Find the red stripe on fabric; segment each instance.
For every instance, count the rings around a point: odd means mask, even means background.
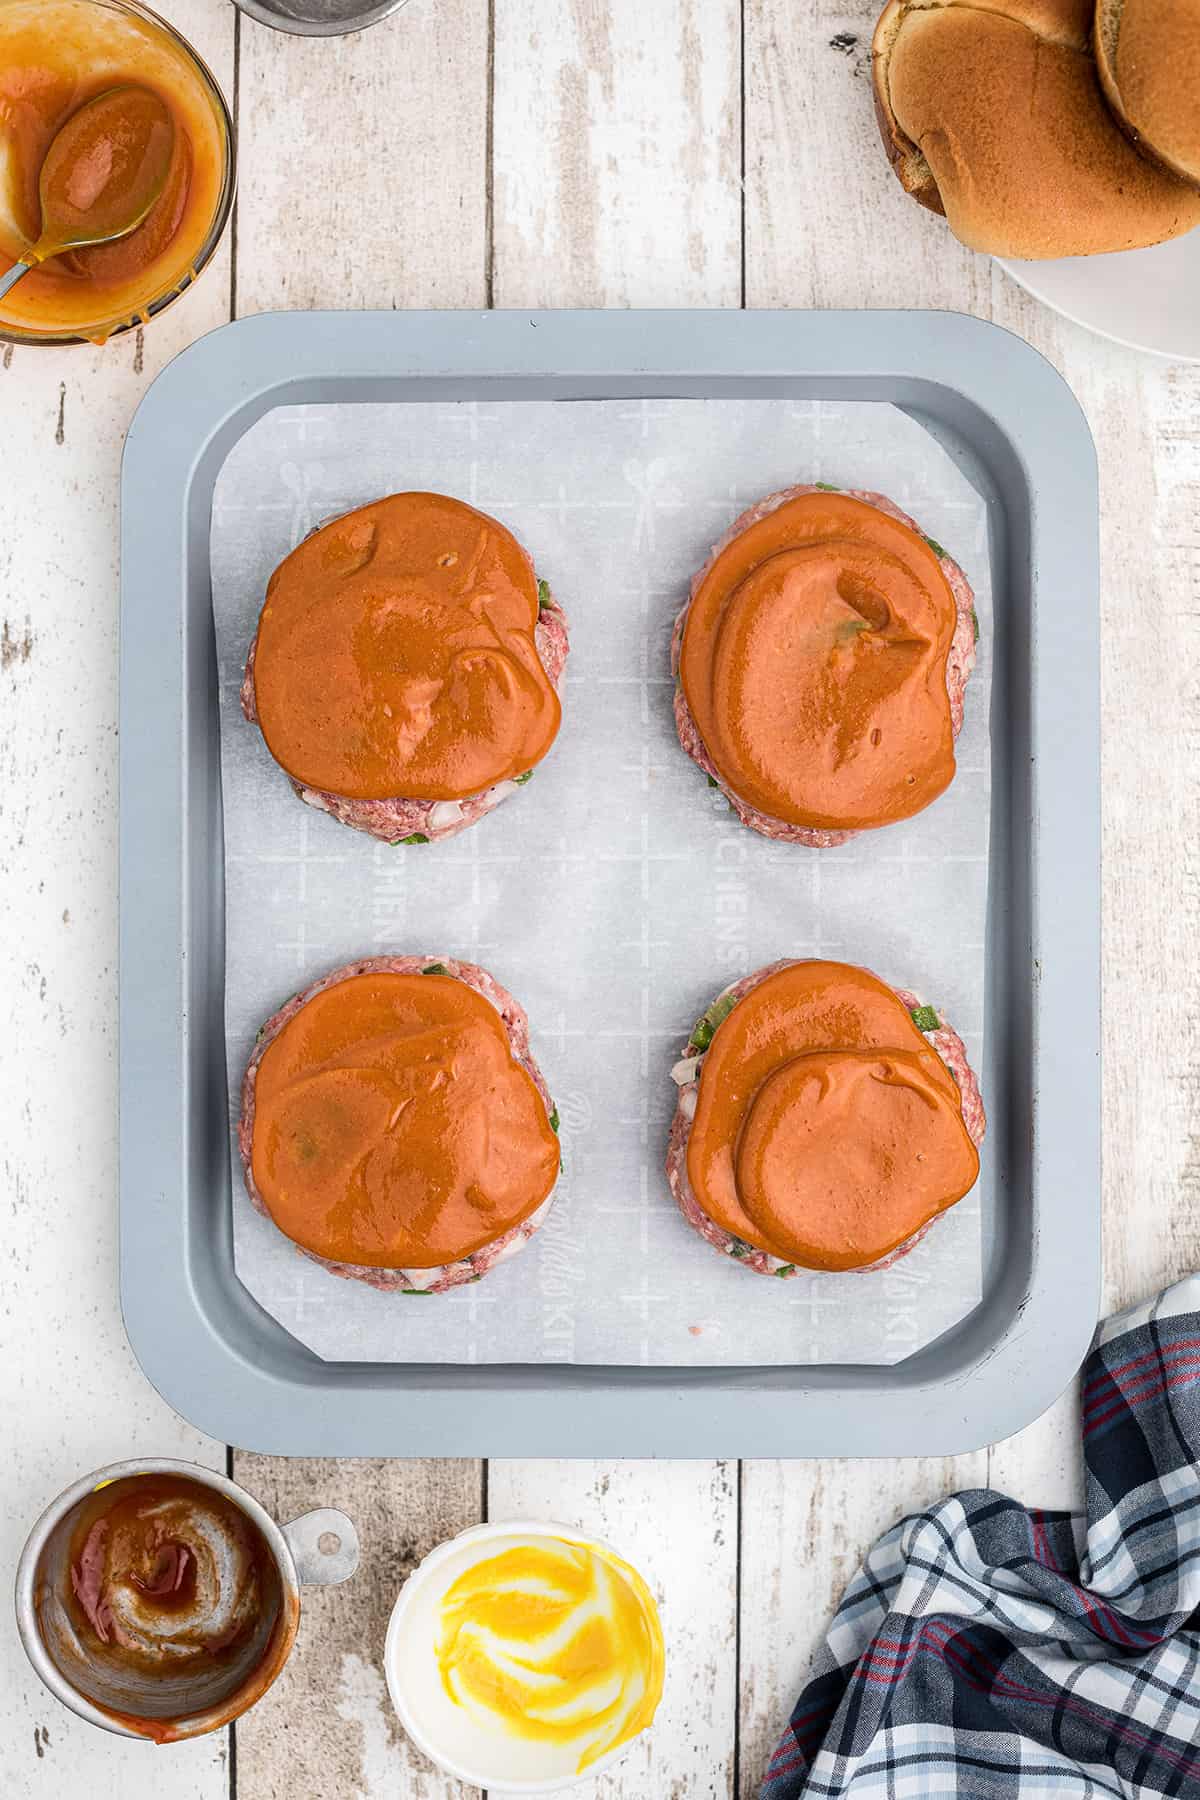
[[[811,1708],[805,1713],[798,1716],[793,1716],[789,1721],[792,1731],[811,1730],[813,1725],[828,1709],[824,1706]]]
[[[1075,1583],[1069,1583],[1073,1592],[1091,1620],[1099,1626],[1099,1635],[1115,1637],[1126,1646],[1149,1645],[1159,1642],[1161,1634],[1154,1631],[1144,1631],[1125,1624],[1107,1604],[1093,1597]],[[869,1654],[873,1661],[876,1645],[892,1646],[898,1654],[903,1647],[895,1640],[877,1638],[872,1644]],[[1104,1619],[1108,1619],[1111,1629],[1106,1633],[1102,1628]],[[1069,1581],[1069,1576],[1062,1579]]]
[[[1050,1549],[1048,1537],[1045,1528],[1044,1515],[1039,1511],[1030,1512],[1030,1517],[1034,1538],[1035,1553],[1039,1562],[1050,1567],[1053,1572],[1062,1573]]]
[[[804,1764],[808,1763],[809,1759],[801,1753],[792,1753],[786,1761],[779,1763],[774,1757],[768,1768],[767,1775],[769,1780],[775,1780],[800,1768]]]
[[[1090,1618],[1096,1617],[1093,1608],[1109,1623],[1111,1633],[1125,1644],[1157,1642],[1158,1634],[1142,1632],[1124,1624],[1116,1613],[1104,1602],[1090,1595],[1078,1583],[1071,1582],[1072,1588]],[[1051,1550],[1043,1514],[1039,1510],[1030,1513],[1035,1549],[1038,1561],[1069,1581],[1070,1577],[1058,1565]]]
[[[1159,1379],[1153,1386],[1135,1394],[1121,1395],[1110,1403],[1107,1411],[1084,1422],[1083,1435],[1085,1439],[1093,1432],[1108,1422],[1120,1412],[1124,1406],[1135,1403],[1140,1405],[1168,1390],[1180,1387],[1200,1376],[1200,1366],[1189,1371],[1182,1371],[1170,1374],[1166,1380]]]
[[[1108,1619],[1112,1631],[1126,1645],[1149,1645],[1159,1641],[1159,1634],[1123,1625],[1116,1613],[1103,1602],[1092,1598],[1082,1587],[1075,1587],[1075,1591],[1089,1618],[1094,1618],[1098,1612],[1102,1620]]]
[[[1071,1586],[1090,1616],[1094,1605],[1108,1622],[1117,1636],[1127,1643],[1151,1644],[1159,1641],[1159,1633],[1141,1630],[1122,1621],[1117,1613],[1105,1602],[1091,1595],[1064,1572],[1054,1559],[1044,1524],[1044,1515],[1039,1512],[1030,1515],[1033,1522],[1036,1536],[1040,1540],[1044,1553],[1044,1560],[1052,1570],[1071,1582]]]
[[[1061,1694],[1051,1698],[1000,1674],[998,1665],[992,1664],[975,1646],[971,1646],[972,1657],[993,1677],[987,1684],[974,1673],[970,1664],[949,1641],[941,1645],[919,1642],[914,1647],[912,1661],[918,1652],[941,1656],[942,1660],[956,1668],[976,1691],[1000,1693],[1045,1707],[1055,1708],[1059,1706],[1097,1726],[1102,1723],[1097,1713]],[[1190,1772],[1195,1765],[1133,1730],[1128,1724],[1119,1723],[1108,1729],[1142,1749],[1148,1749],[1185,1772]],[[861,1677],[875,1685],[895,1686],[895,1678],[875,1675],[863,1670]]]
[[[934,1619],[920,1626],[916,1638],[909,1642],[877,1635],[863,1654],[855,1675],[874,1685],[896,1687],[904,1680],[919,1652],[936,1655],[952,1665],[980,1692],[991,1690],[1042,1705],[1059,1705],[1059,1698],[1052,1700],[1000,1673],[1002,1668],[975,1645],[969,1643],[970,1661],[958,1646],[964,1628]],[[1095,1618],[1097,1610],[1110,1619],[1117,1635],[1128,1645],[1134,1641],[1110,1609],[1071,1584],[1089,1617]],[[1061,1574],[1050,1553],[1041,1513],[1030,1515],[1032,1528],[1052,1569]],[[794,1734],[808,1722],[809,1732],[824,1708],[812,1708],[790,1723]],[[1120,1726],[1118,1734],[1146,1749],[1152,1741],[1137,1735],[1128,1726]],[[1097,1716],[1089,1709],[1063,1699],[1065,1709],[1093,1721]],[[808,1755],[797,1748],[794,1761],[777,1771],[773,1761],[768,1773],[787,1773]],[[1157,1642],[1157,1634],[1135,1633],[1144,1642]],[[987,1684],[972,1668],[972,1661],[990,1677]],[[1186,1767],[1168,1752],[1162,1752],[1169,1760]],[[882,1666],[890,1661],[891,1669]]]
[[[1084,1410],[1096,1402],[1089,1402],[1088,1395],[1096,1390],[1105,1382],[1117,1383],[1131,1372],[1149,1364],[1157,1365],[1160,1361],[1172,1359],[1191,1351],[1200,1351],[1200,1338],[1179,1339],[1174,1343],[1159,1350],[1151,1350],[1112,1369],[1103,1366],[1083,1387]]]
[[[1139,1373],[1128,1385],[1118,1385],[1115,1393],[1098,1396],[1084,1412],[1094,1414],[1099,1407],[1111,1407],[1119,1397],[1130,1405],[1140,1403],[1148,1387],[1160,1378],[1156,1367]],[[1168,1380],[1173,1382],[1200,1367],[1200,1356],[1190,1355],[1180,1358],[1163,1358]]]

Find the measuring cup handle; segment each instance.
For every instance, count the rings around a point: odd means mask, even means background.
[[[324,1508],[311,1511],[280,1527],[295,1562],[298,1581],[304,1585],[335,1585],[345,1581],[356,1572],[360,1554],[357,1530],[351,1518],[336,1509]]]

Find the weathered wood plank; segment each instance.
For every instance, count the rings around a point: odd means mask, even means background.
[[[873,1540],[901,1517],[957,1489],[986,1483],[987,1455],[983,1452],[958,1458],[891,1461],[747,1462],[742,1469],[741,1591],[740,1800],[756,1796],[772,1752],[842,1592]]]
[[[578,1787],[579,1800],[642,1800],[725,1800],[732,1792],[735,1723],[737,1466],[720,1462],[490,1462],[487,1512],[490,1519],[552,1520],[595,1532],[639,1568],[661,1606],[667,1658],[665,1695],[653,1730],[637,1741],[614,1771]]]
[[[1083,406],[1095,437],[1100,465],[1104,988],[1103,992],[1105,1311],[1142,1297],[1200,1263],[1200,965],[1195,946],[1200,893],[1200,789],[1194,779],[1200,724],[1200,369],[1128,352],[1055,317],[994,267],[992,315],[1039,348],[1064,374]]]
[[[740,299],[740,33],[738,0],[608,0],[548,6],[541,0],[497,0],[495,11],[494,188],[494,298],[497,306],[736,306]]]
[[[495,0],[493,287],[497,306],[737,305],[740,297],[740,72],[738,7],[734,0],[668,0],[650,9],[633,0],[577,0],[556,9],[532,0]],[[736,1468],[724,1463],[493,1462],[489,1466],[489,1517],[554,1519],[596,1530],[639,1565],[663,1601],[669,1684],[655,1729],[611,1775],[579,1788],[581,1800],[650,1795],[675,1800],[732,1795],[736,1720]]]
[[[1078,1381],[1072,1381],[1067,1390],[1042,1417],[1014,1436],[991,1445],[988,1458],[988,1485],[1026,1504],[1047,1510],[1083,1508],[1083,1475],[1080,1441]]]
[[[0,349],[0,406],[4,412],[2,590],[0,594],[0,986],[7,1008],[0,1038],[0,1136],[11,1253],[0,1264],[0,1311],[8,1323],[2,1388],[9,1433],[0,1556],[11,1571],[28,1526],[59,1489],[92,1467],[141,1451],[223,1465],[225,1451],[174,1415],[140,1374],[123,1335],[117,1292],[117,671],[119,467],[124,430],[147,384],[187,342],[228,318],[229,264],[226,244],[195,288],[148,328],[103,347]],[[0,1642],[0,1763],[9,1800],[60,1800],[66,1795],[120,1793],[124,1800],[160,1800],[164,1765],[149,1747],[98,1732],[58,1705],[40,1686],[9,1629]],[[218,1800],[228,1789],[224,1734],[180,1747],[171,1761],[172,1800]],[[178,20],[231,94],[235,16],[224,0],[191,0]]]
[[[334,1506],[352,1515],[360,1536],[363,1557],[357,1574],[341,1587],[304,1589],[298,1645],[271,1693],[236,1726],[238,1793],[250,1800],[331,1800],[331,1796],[375,1800],[441,1800],[462,1790],[439,1773],[407,1741],[395,1717],[382,1672],[382,1649],[389,1615],[399,1589],[414,1567],[438,1542],[479,1521],[482,1491],[480,1465],[466,1461],[370,1461],[292,1460],[236,1454],[235,1474],[282,1523],[318,1506]]]
[[[471,307],[486,304],[486,155],[488,100],[488,14],[482,0],[413,0],[399,12],[364,32],[341,38],[307,38],[280,34],[245,17],[241,24],[239,119],[244,123],[237,222],[236,306],[239,315],[275,308],[366,307]]]
[[[871,95],[870,40],[880,6],[873,0],[745,0],[746,205],[746,277],[747,305],[811,307],[954,307],[975,312],[988,303],[988,264],[956,244],[940,221],[913,203],[892,175],[878,136]]]
[[[489,52],[486,8],[475,0],[414,0],[396,15],[364,33],[333,40],[290,38],[242,20],[239,102],[243,133],[235,295],[238,313],[293,307],[481,306],[486,303],[486,156]],[[381,1671],[386,1620],[403,1576],[436,1542],[479,1520],[483,1475],[478,1462],[297,1462],[235,1454],[235,1475],[287,1513],[328,1502],[354,1515],[363,1541],[363,1563],[352,1583],[306,1596],[301,1644],[273,1695],[238,1725],[238,1792],[255,1799],[322,1800],[335,1794],[370,1800],[441,1800],[460,1790],[412,1750],[396,1722]]]
[[[799,6],[786,0],[749,0],[746,9],[746,297],[748,306],[953,306],[973,311],[988,294],[987,266],[961,249],[902,193],[889,170],[874,128],[868,48],[877,10],[872,1],[828,6],[821,0]],[[746,1463],[742,1471],[740,1800],[757,1794],[766,1765],[839,1597],[873,1539],[900,1517],[954,1489],[987,1481],[987,1453],[949,1459]]]
[[[1200,1064],[1200,967],[1194,955],[1200,798],[1191,776],[1200,728],[1200,686],[1195,675],[1200,627],[1200,373],[1132,355],[1058,319],[1022,293],[996,266],[958,246],[941,222],[918,209],[892,177],[877,137],[870,94],[869,43],[877,8],[873,0],[796,6],[789,0],[749,0],[746,17],[747,301],[752,304],[951,307],[993,318],[1029,339],[1064,372],[1084,405],[1097,440],[1102,483],[1105,932],[1105,1309],[1155,1288],[1196,1263],[1200,1250],[1197,1068]],[[840,1465],[746,1467],[743,1485],[743,1792],[749,1795],[833,1600],[876,1529],[915,1500],[981,1475],[978,1457],[947,1464]],[[1079,1504],[1082,1486],[1076,1399],[1073,1387],[1044,1418],[990,1452],[985,1469],[991,1483],[1035,1505]],[[818,1552],[804,1568],[777,1575],[774,1547],[808,1528],[807,1500]],[[853,1493],[872,1484],[878,1506],[856,1509]],[[772,1545],[759,1578],[754,1571],[756,1540]]]
[[[1101,612],[1104,738],[1105,972],[1104,1020],[1105,1310],[1127,1303],[1196,1266],[1200,1250],[1197,1161],[1200,971],[1194,955],[1199,799],[1191,776],[1200,726],[1200,692],[1195,673],[1200,634],[1200,540],[1195,523],[1200,492],[1200,381],[1195,370],[1179,369],[1111,347],[1047,313],[996,269],[990,313],[1038,346],[1067,376],[1089,415],[1101,461],[1103,582]],[[839,1512],[853,1520],[849,1550],[831,1576],[823,1607],[826,1615],[881,1520],[859,1520],[828,1487],[835,1464],[792,1471],[773,1490],[761,1465],[747,1466],[743,1486],[743,1794],[750,1795],[801,1675],[770,1685],[791,1652],[800,1671],[820,1634],[823,1614],[803,1577],[763,1573],[770,1605],[756,1616],[752,1540],[798,1518],[799,1491],[811,1481],[817,1538]],[[1041,1420],[992,1448],[985,1464],[988,1483],[1027,1503],[1045,1507],[1079,1506],[1083,1500],[1077,1389],[1074,1383]],[[895,1517],[915,1463],[896,1463],[882,1474],[877,1487]],[[946,1489],[977,1478],[978,1459],[956,1459],[941,1475]],[[863,1479],[871,1465],[847,1465],[851,1482]],[[1169,659],[1161,654],[1164,633],[1174,646]]]

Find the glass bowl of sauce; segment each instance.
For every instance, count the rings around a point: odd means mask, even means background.
[[[213,254],[229,217],[235,185],[233,124],[217,82],[180,33],[137,0],[0,0],[0,274],[21,258],[40,233],[39,174],[50,143],[67,118],[98,95],[125,84],[151,90],[163,100],[174,124],[174,149],[164,187],[143,223],[123,239],[66,252],[31,271],[0,302],[0,341],[23,343],[99,342],[155,316],[195,280]]]

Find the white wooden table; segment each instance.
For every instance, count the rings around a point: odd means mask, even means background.
[[[522,1512],[583,1522],[628,1547],[664,1596],[673,1672],[657,1728],[619,1770],[579,1794],[639,1800],[751,1795],[834,1599],[872,1536],[903,1511],[956,1486],[993,1482],[1043,1506],[1073,1502],[1079,1482],[1072,1395],[1017,1438],[957,1460],[793,1463],[290,1462],[226,1451],[173,1415],[138,1372],[122,1334],[116,1287],[116,805],[118,464],[124,429],[146,384],[185,343],[234,316],[274,307],[911,306],[968,310],[1017,330],[1060,366],[1085,406],[1101,453],[1104,566],[1106,1303],[1121,1303],[1200,1262],[1200,539],[1200,372],[1119,350],[1053,318],[903,196],[875,139],[868,62],[873,0],[419,0],[358,38],[290,39],[238,18],[228,0],[159,0],[211,63],[238,113],[241,175],[235,226],[204,280],[158,323],[99,350],[8,349],[0,360],[0,926],[0,1136],[8,1252],[0,1265],[1,1381],[7,1448],[2,1529],[6,1570],[35,1511],[77,1472],[143,1449],[226,1467],[282,1515],[332,1501],[357,1515],[366,1553],[356,1581],[307,1601],[299,1648],[282,1680],[233,1733],[160,1752],[89,1730],[47,1697],[24,1662],[6,1609],[0,1625],[0,1792],[40,1800],[444,1800],[457,1791],[406,1747],[389,1712],[378,1660],[385,1618],[404,1571],[440,1537],[482,1517]]]

